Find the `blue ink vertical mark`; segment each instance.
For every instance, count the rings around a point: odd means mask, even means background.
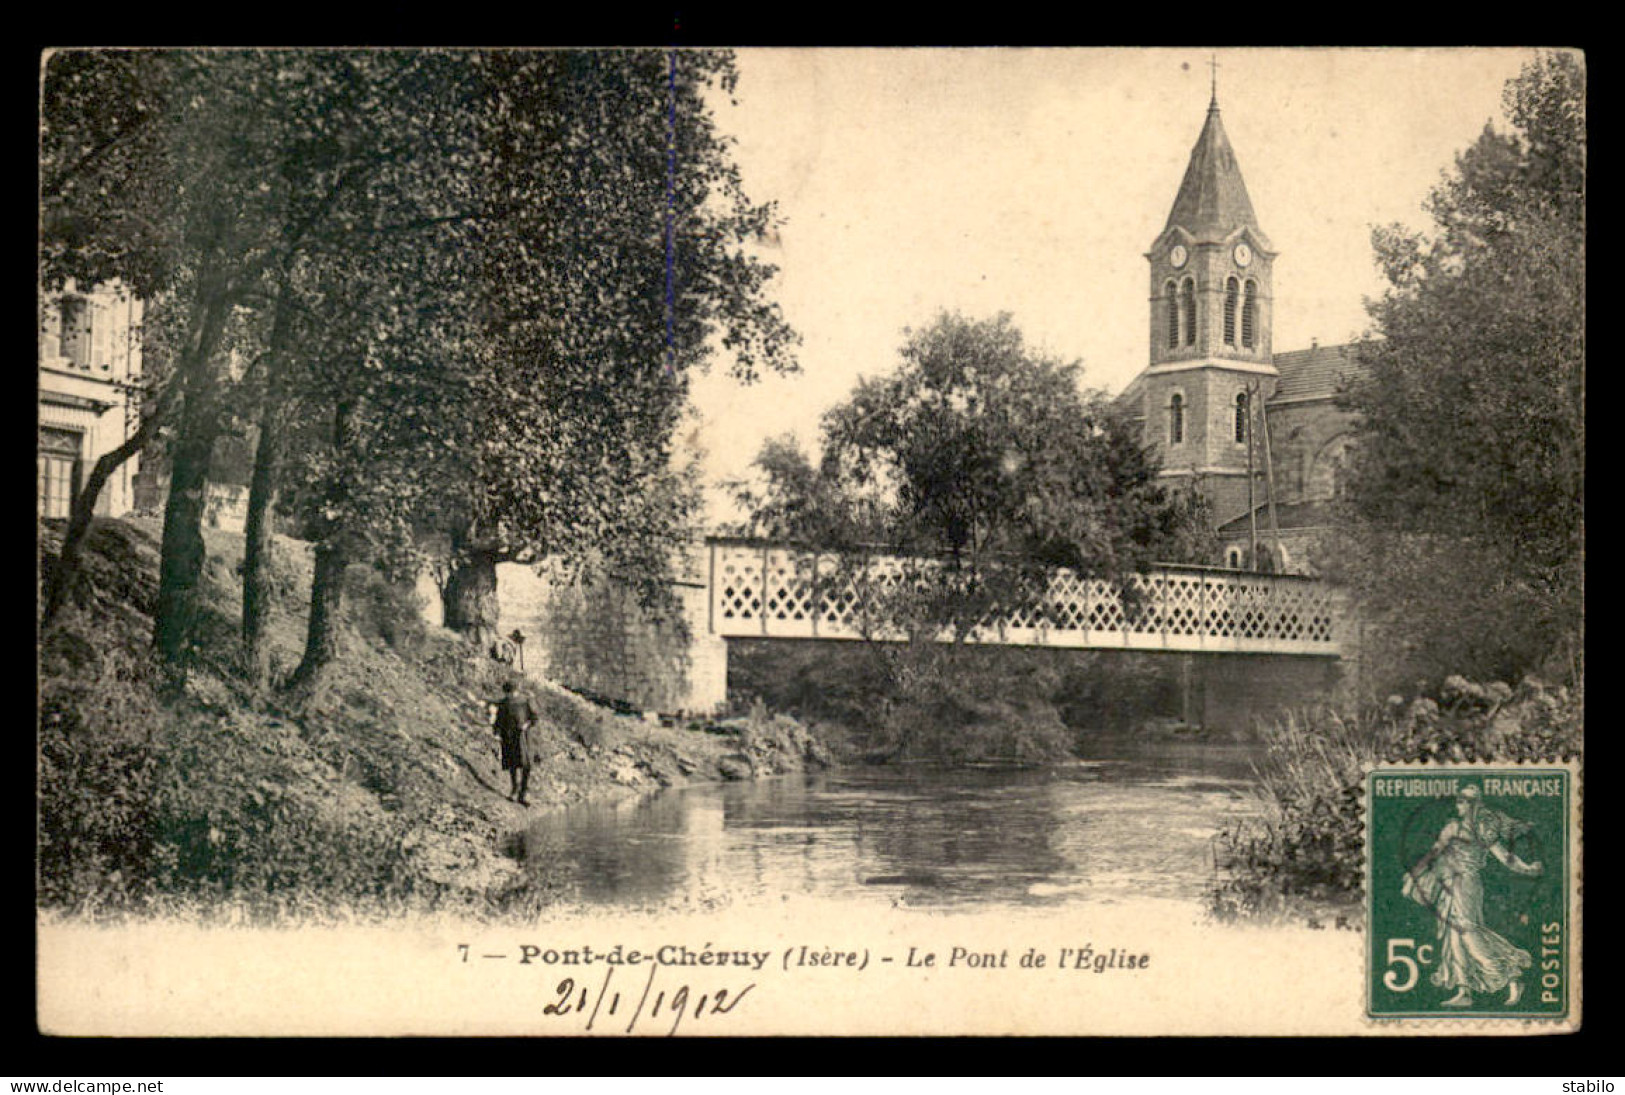
[[[666,358],[665,370],[669,378],[675,374],[675,183],[677,153],[676,138],[676,120],[677,98],[676,76],[677,54],[673,46],[669,52],[668,83],[668,110],[665,233],[665,336]]]

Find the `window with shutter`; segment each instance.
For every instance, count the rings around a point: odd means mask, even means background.
[[[101,371],[110,371],[111,354],[109,317],[103,314],[104,310],[94,298],[89,298],[85,310],[88,318],[88,341],[90,349],[90,359],[85,363]]]
[[[61,355],[69,359],[74,365],[85,366],[91,365],[92,347],[92,311],[89,300],[81,296],[63,296],[59,303],[60,326],[59,342]]]

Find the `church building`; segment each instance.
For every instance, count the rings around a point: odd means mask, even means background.
[[[1277,353],[1272,338],[1274,265],[1279,253],[1260,225],[1223,125],[1215,92],[1167,221],[1146,255],[1150,268],[1150,362],[1118,398],[1141,421],[1146,442],[1161,460],[1163,479],[1171,486],[1194,485],[1206,499],[1222,543],[1220,564],[1240,568],[1311,574],[1311,546],[1325,523],[1339,465],[1352,438],[1352,416],[1335,405],[1340,387],[1361,373],[1353,345],[1322,346]]]

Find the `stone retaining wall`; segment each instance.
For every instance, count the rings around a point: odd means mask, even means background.
[[[632,590],[610,578],[588,583],[543,575],[530,565],[506,564],[498,566],[499,633],[509,637],[517,628],[525,637],[521,657],[526,674],[635,705],[647,711],[707,715],[719,713],[726,703],[726,645],[707,631],[708,599],[700,567],[704,554],[696,550],[679,569],[679,582],[674,588],[680,607],[677,616],[662,621],[640,606]],[[431,588],[431,618],[440,616],[439,596]],[[515,651],[514,665],[520,664],[520,652]]]

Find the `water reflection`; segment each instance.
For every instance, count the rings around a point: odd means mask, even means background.
[[[1235,746],[1120,743],[1102,748],[1099,760],[1043,770],[909,766],[851,769],[751,783],[695,787],[623,804],[572,807],[542,814],[526,835],[526,859],[580,904],[643,908],[776,900],[785,895],[809,895],[883,905],[924,906],[1118,902],[1148,897],[1199,902],[1212,875],[1211,838],[1223,824],[1250,809],[1244,791],[1252,753]]]

